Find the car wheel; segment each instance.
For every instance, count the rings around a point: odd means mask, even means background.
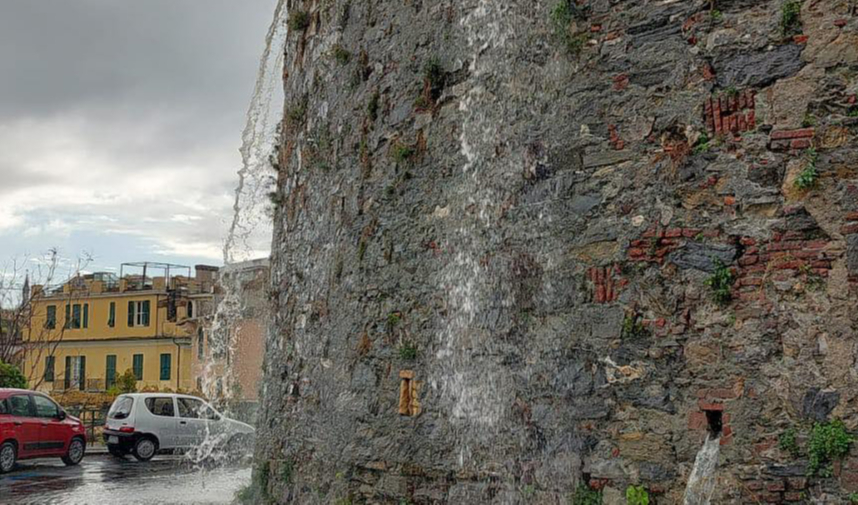
[[[16,446],[11,442],[4,442],[0,447],[0,474],[11,471],[15,464],[17,456]]]
[[[134,448],[133,454],[136,459],[140,461],[149,461],[155,454],[157,447],[155,440],[150,437],[143,437],[138,440]]]
[[[81,438],[75,438],[70,442],[67,454],[61,458],[65,465],[69,466],[78,465],[83,458],[85,453],[85,444]]]

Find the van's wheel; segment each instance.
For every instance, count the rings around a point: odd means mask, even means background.
[[[85,444],[81,438],[75,438],[71,440],[66,455],[61,458],[66,466],[73,466],[79,464],[85,454]]]
[[[113,456],[119,458],[124,458],[124,457],[127,453],[127,452],[120,448],[115,446],[112,446],[108,445],[108,452]]]
[[[150,461],[154,455],[157,449],[157,442],[151,437],[141,437],[136,443],[134,447],[133,454],[136,459],[140,461]]]
[[[4,442],[0,447],[0,474],[10,472],[13,468],[17,458],[17,451],[15,445],[11,442]]]

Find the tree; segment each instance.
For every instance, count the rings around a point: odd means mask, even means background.
[[[0,388],[10,388],[27,389],[27,379],[16,366],[0,361]]]
[[[127,369],[123,374],[118,376],[116,381],[116,385],[120,393],[133,393],[137,391],[137,381],[136,377],[134,373],[131,369]]]
[[[43,294],[30,288],[31,284],[43,286],[43,290],[57,289],[57,279],[60,274],[61,266],[68,266],[68,280],[80,278],[81,272],[93,259],[87,252],[79,256],[76,261],[62,258],[57,249],[52,249],[43,255],[35,257],[16,258],[0,264],[0,362],[18,364],[33,388],[37,388],[44,380],[44,374],[36,374],[36,366],[44,362],[45,357],[54,355],[64,336],[65,326],[60,320],[52,328],[42,327],[36,328],[31,324],[35,315],[44,318],[44,314],[34,314],[34,300]],[[64,303],[69,303],[80,294],[75,290],[69,290]],[[29,355],[29,359],[25,361],[25,355]]]

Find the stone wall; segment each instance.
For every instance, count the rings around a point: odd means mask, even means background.
[[[644,486],[652,503],[680,503],[697,453],[710,430],[720,428],[721,454],[713,503],[839,502],[858,489],[858,451],[823,463],[832,476],[809,469],[812,425],[841,418],[849,431],[858,428],[856,349],[858,270],[858,6],[854,0],[803,0],[796,16],[782,0],[650,1],[646,0],[388,0],[291,0],[284,80],[286,99],[278,161],[273,258],[275,326],[267,344],[264,387],[254,483],[273,501],[303,503],[566,503],[584,488],[599,490],[604,503],[624,503],[628,485]]]

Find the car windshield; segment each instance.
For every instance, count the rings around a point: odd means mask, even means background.
[[[118,398],[111,407],[108,413],[108,417],[114,419],[122,419],[127,418],[130,414],[133,403],[133,399],[130,397],[124,396]]]

